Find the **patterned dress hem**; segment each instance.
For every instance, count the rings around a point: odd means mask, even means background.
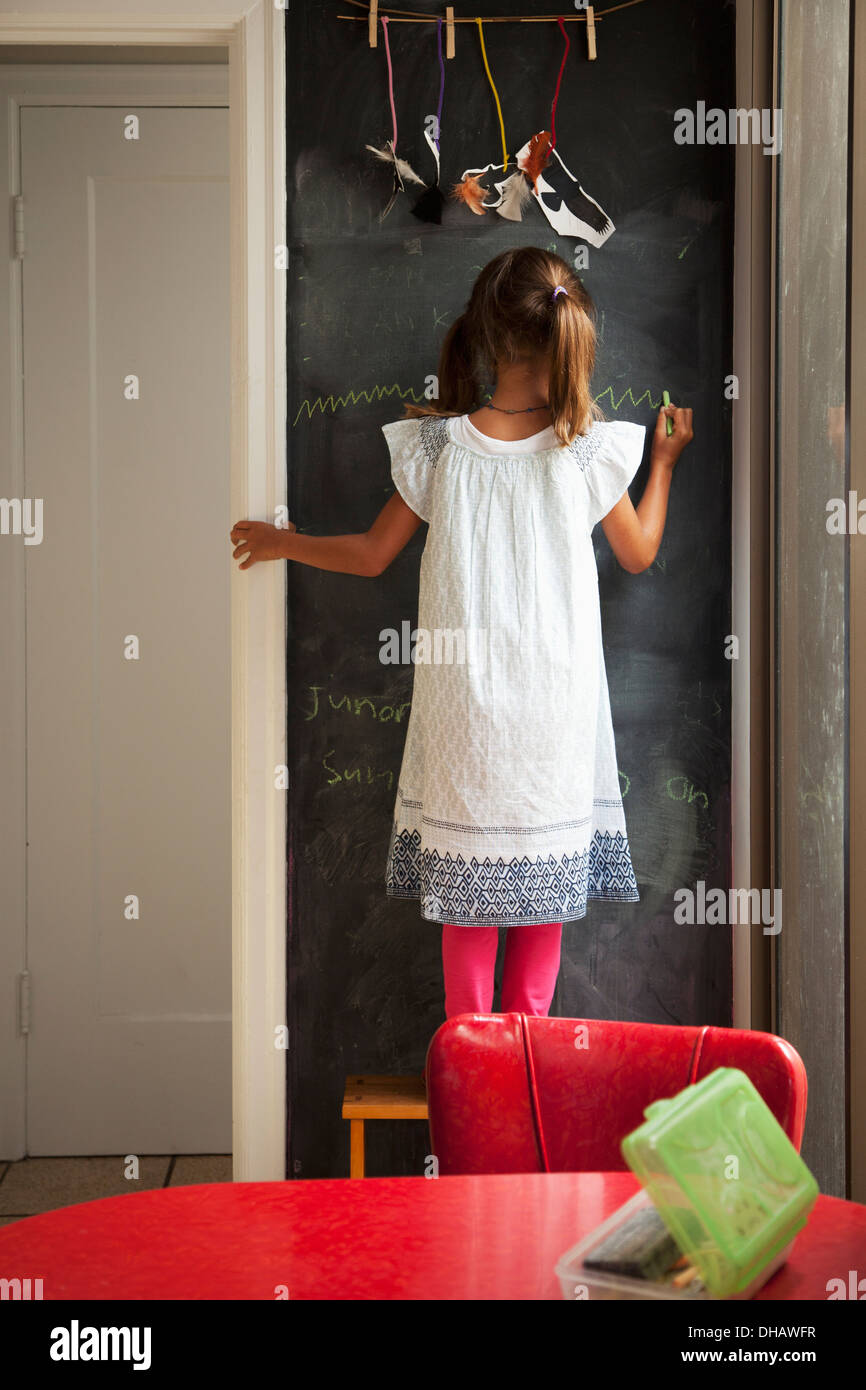
[[[638,892],[600,892],[587,893],[587,902],[579,912],[565,912],[554,915],[548,913],[542,916],[532,915],[504,919],[500,916],[489,920],[477,917],[465,918],[464,914],[443,912],[436,916],[421,911],[421,919],[439,924],[447,922],[456,925],[486,927],[492,926],[508,928],[514,926],[547,924],[553,921],[559,921],[563,923],[585,920],[589,901],[632,902],[640,902]],[[386,888],[386,896],[393,898],[420,901],[421,891],[397,890]]]
[[[562,855],[520,856],[507,865],[501,860],[493,864],[489,856],[464,858],[463,854],[421,849],[419,830],[397,832],[394,825],[389,848],[385,888],[387,896],[419,901],[422,919],[461,925],[507,926],[584,919],[589,901],[640,902],[625,831],[604,832],[597,829],[585,851]],[[466,910],[473,897],[481,899],[480,909]]]

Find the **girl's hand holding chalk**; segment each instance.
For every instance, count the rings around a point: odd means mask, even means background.
[[[693,438],[692,419],[692,408],[677,407],[670,403],[666,390],[663,395],[663,404],[659,410],[652,445],[651,457],[653,462],[657,462],[668,468],[673,469],[682,451]]]

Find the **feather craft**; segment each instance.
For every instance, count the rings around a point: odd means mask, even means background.
[[[428,184],[410,209],[411,213],[421,220],[436,224],[441,224],[445,198],[440,188],[440,165],[439,148],[429,129],[425,127],[425,138],[434,158],[436,171],[435,181]],[[436,130],[438,137],[439,124],[437,116]]]
[[[494,205],[499,215],[508,220],[517,221],[522,221],[524,209],[532,202],[532,190],[524,172],[520,171],[511,175],[501,183],[495,185],[501,195],[498,203]]]
[[[531,138],[525,158],[518,154],[518,161],[532,187],[532,191],[538,193],[537,180],[539,175],[549,162],[551,153],[550,148],[551,132],[541,131]]]
[[[423,186],[424,180],[420,178],[406,161],[396,155],[389,141],[386,147],[380,149],[368,144],[366,146],[377,158],[392,165],[403,181],[407,181]]]
[[[423,221],[440,224],[442,220],[442,212],[445,202],[445,198],[437,184],[431,184],[425,190],[410,209],[411,213]]]
[[[611,220],[597,201],[582,188],[579,181],[564,164],[558,148],[547,152],[546,145],[547,132],[541,132],[516,153],[516,161],[529,180],[532,168],[536,169],[534,183],[530,184],[532,196],[538,203],[545,216],[558,235],[582,238],[597,247],[602,246],[615,229]],[[545,163],[539,167],[539,160],[543,155]]]
[[[399,193],[405,190],[404,180],[423,185],[422,181],[407,162],[397,156],[392,142],[388,141],[385,148],[379,149],[369,144],[365,145],[376,157],[391,165],[393,172],[393,183],[391,195],[386,207],[378,216],[381,223],[392,209]]]
[[[477,176],[467,173],[460,181],[452,186],[451,196],[457,200],[465,202],[472,212],[482,216],[485,212],[484,200],[489,190],[483,186]]]

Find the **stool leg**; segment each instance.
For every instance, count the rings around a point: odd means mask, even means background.
[[[363,1178],[365,1174],[364,1129],[364,1120],[350,1120],[350,1178]]]

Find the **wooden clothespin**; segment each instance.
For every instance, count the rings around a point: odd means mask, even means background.
[[[369,0],[369,46],[376,49],[378,42],[378,0]]]
[[[454,9],[451,5],[446,8],[446,58],[450,59],[455,57],[455,36]]]
[[[586,9],[586,24],[588,48],[588,60],[594,60],[597,58],[596,45],[596,36],[594,14],[594,6],[588,5]]]

